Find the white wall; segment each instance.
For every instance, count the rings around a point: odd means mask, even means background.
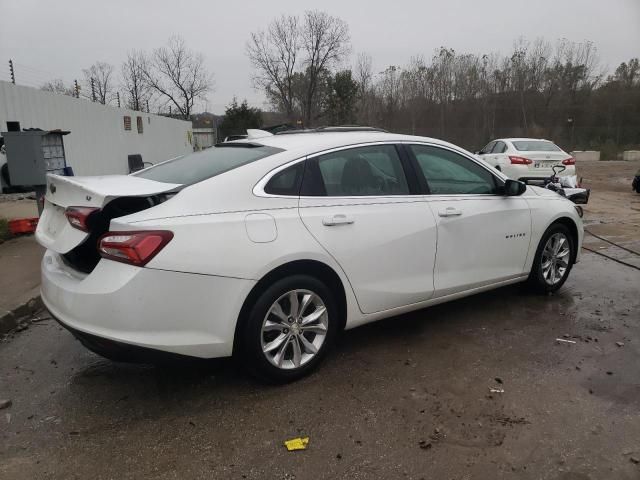
[[[61,129],[72,131],[64,139],[67,162],[72,167],[76,175],[128,174],[127,154],[142,154],[143,161],[155,163],[193,151],[192,145],[191,122],[172,119],[156,115],[103,105],[86,100],[42,91],[34,88],[15,85],[0,80],[0,131],[6,131],[6,121],[19,121],[21,128]],[[125,131],[123,116],[131,116],[131,131]],[[143,117],[143,134],[138,133],[136,123],[137,116]]]
[[[626,161],[635,161],[640,160],[640,151],[634,150],[627,150],[629,151],[624,151],[622,155],[622,159]]]
[[[600,151],[574,151],[570,152],[576,161],[600,161]]]

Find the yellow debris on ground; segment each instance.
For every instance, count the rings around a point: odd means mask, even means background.
[[[284,444],[288,451],[305,450],[309,441],[309,437],[300,437],[284,441]]]

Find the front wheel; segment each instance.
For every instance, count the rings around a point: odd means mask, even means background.
[[[568,276],[573,265],[573,261],[576,257],[575,252],[576,247],[575,242],[569,230],[565,225],[559,224],[555,224],[547,229],[540,242],[528,280],[529,284],[533,289],[544,293],[555,292],[564,284]]]
[[[251,309],[240,331],[240,355],[243,362],[254,375],[263,380],[279,383],[296,380],[311,372],[321,361],[332,343],[338,324],[338,310],[332,293],[326,285],[316,278],[305,275],[294,275],[276,281],[261,294]]]

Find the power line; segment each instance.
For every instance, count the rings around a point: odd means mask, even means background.
[[[32,71],[36,73],[43,74],[47,76],[53,76],[55,77],[56,75],[50,71],[34,67],[27,65],[21,63],[13,62],[16,67],[21,67],[19,68],[24,69]]]

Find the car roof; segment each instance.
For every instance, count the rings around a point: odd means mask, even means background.
[[[259,144],[279,148],[288,151],[304,151],[310,153],[357,144],[377,142],[424,142],[447,146],[460,150],[461,148],[447,142],[433,138],[396,134],[379,131],[346,131],[344,132],[314,132],[294,134],[281,134],[249,140],[238,140],[229,143],[242,143]]]
[[[506,138],[498,139],[496,140],[503,141],[507,141],[511,142],[516,141],[545,141],[550,143],[554,143],[550,141],[550,140],[542,138],[527,138],[522,137],[518,138]]]

